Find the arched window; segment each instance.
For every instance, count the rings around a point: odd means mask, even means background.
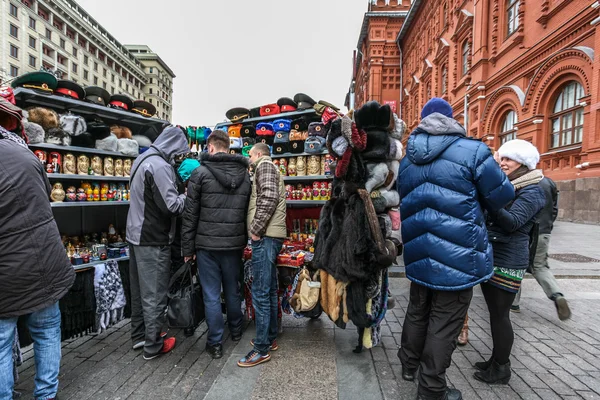
[[[447,92],[447,82],[448,74],[447,67],[448,66],[444,65],[441,70],[441,91],[442,95],[445,95]]]
[[[518,13],[520,4],[520,0],[507,0],[506,16],[507,26],[507,36],[511,35],[516,31],[519,26],[519,17]]]
[[[506,142],[517,138],[517,131],[515,126],[518,121],[516,112],[511,110],[506,113],[503,120],[501,133],[500,138],[501,144],[504,144]]]
[[[584,118],[583,113],[584,109],[579,100],[584,96],[584,91],[582,85],[575,81],[571,81],[562,87],[554,105],[550,118],[551,122],[550,148],[556,148],[582,142]]]
[[[466,39],[462,47],[462,74],[463,76],[467,74],[469,67],[468,62],[468,58],[470,50],[469,42]]]

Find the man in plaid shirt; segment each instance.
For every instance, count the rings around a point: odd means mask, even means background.
[[[276,264],[277,256],[283,246],[283,241],[287,235],[286,222],[286,205],[284,184],[278,168],[273,163],[270,157],[269,147],[259,142],[250,151],[250,160],[255,171],[252,192],[248,212],[248,225],[252,243],[252,269],[253,273],[252,294],[252,301],[255,312],[256,338],[252,341],[253,349],[237,363],[241,367],[251,367],[270,360],[270,351],[275,351],[278,347],[276,342],[277,328],[278,303],[277,292],[278,286]]]

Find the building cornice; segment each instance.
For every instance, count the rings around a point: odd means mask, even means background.
[[[413,1],[402,26],[396,40],[398,46],[400,46],[400,42],[407,32],[413,19],[415,18],[419,7],[424,0],[413,0]]]

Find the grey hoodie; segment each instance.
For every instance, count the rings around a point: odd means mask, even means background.
[[[189,153],[188,144],[185,135],[179,127],[168,126],[158,137],[150,148],[135,160],[132,166],[130,182],[130,207],[127,219],[127,242],[134,245],[147,246],[162,246],[172,244],[175,232],[175,217],[182,213],[186,195],[179,195],[176,186],[176,173],[173,167],[175,155]]]

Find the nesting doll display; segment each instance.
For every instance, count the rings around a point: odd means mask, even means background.
[[[64,157],[63,168],[63,173],[66,174],[71,174],[69,175],[77,174],[77,164],[75,156],[71,153],[67,153]]]
[[[90,163],[90,161],[88,157],[84,155],[80,155],[77,160],[77,170],[79,175],[88,175],[89,171]]]

